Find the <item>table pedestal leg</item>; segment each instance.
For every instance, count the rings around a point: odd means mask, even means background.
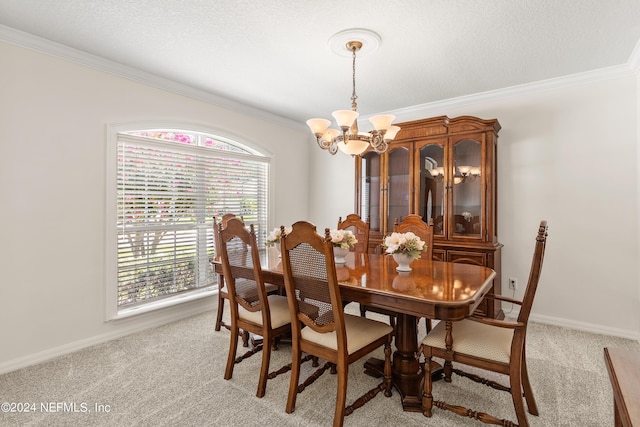
[[[417,317],[405,314],[398,314],[396,320],[395,342],[396,350],[393,354],[392,371],[392,383],[394,387],[400,394],[404,411],[422,412],[422,386],[423,370],[419,361],[419,348],[417,340]],[[365,364],[365,373],[377,377],[383,374],[384,361],[377,359],[369,359]],[[440,378],[441,373],[437,371],[432,377]]]

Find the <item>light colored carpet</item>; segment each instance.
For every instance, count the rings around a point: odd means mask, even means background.
[[[336,377],[327,373],[298,396],[295,413],[287,415],[284,411],[289,381],[289,373],[268,381],[266,396],[261,399],[255,397],[260,356],[256,355],[236,366],[233,378],[227,382],[223,378],[229,340],[229,331],[214,332],[215,312],[210,312],[90,348],[44,363],[0,376],[0,402],[16,402],[33,411],[29,413],[0,412],[0,426],[331,426],[334,412]],[[640,350],[640,344],[635,341],[532,323],[529,328],[527,355],[534,390],[541,416],[528,416],[531,426],[613,426],[612,393],[603,359],[603,347],[614,347]],[[480,422],[434,408],[433,418],[426,418],[420,413],[403,413],[398,394],[395,390],[389,399],[381,394],[345,419],[345,426],[481,426]],[[452,383],[434,382],[434,397],[516,421],[509,395],[454,375]],[[350,367],[347,397],[348,404],[381,381],[363,374],[364,358]],[[272,356],[271,371],[290,362],[290,346],[283,345]],[[311,371],[310,364],[306,362],[303,377]],[[347,310],[355,312],[358,305],[350,304]],[[496,376],[503,384],[506,377]],[[381,350],[374,355],[381,357]]]

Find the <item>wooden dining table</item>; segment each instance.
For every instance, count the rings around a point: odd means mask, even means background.
[[[422,317],[449,322],[463,319],[472,314],[492,287],[496,273],[492,269],[476,265],[418,259],[411,264],[412,272],[396,272],[397,265],[390,255],[350,252],[345,258],[345,263],[336,265],[342,299],[396,312],[395,347],[393,355],[392,380],[394,388],[400,393],[404,411],[422,411],[422,368],[420,364],[417,322]],[[275,284],[284,288],[284,282],[281,263],[276,251],[272,249],[263,261],[264,282]],[[366,372],[375,376],[382,371],[381,361],[370,359],[365,364]],[[449,336],[447,341],[451,346],[453,337]]]

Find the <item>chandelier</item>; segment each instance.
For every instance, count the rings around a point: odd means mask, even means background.
[[[356,53],[362,48],[363,44],[360,40],[351,40],[346,42],[346,47],[352,54],[352,83],[351,110],[337,110],[332,113],[340,130],[329,128],[331,121],[323,118],[315,118],[307,120],[307,124],[316,138],[320,148],[327,150],[333,155],[339,150],[350,155],[358,155],[370,148],[379,153],[383,153],[387,150],[389,142],[394,139],[400,127],[391,125],[396,116],[392,115],[376,115],[369,119],[375,128],[369,132],[359,132],[357,120],[359,114],[357,110],[355,82],[355,73]]]

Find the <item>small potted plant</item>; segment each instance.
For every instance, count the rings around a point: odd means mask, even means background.
[[[334,249],[334,258],[336,264],[343,264],[346,262],[344,258],[353,246],[358,242],[353,232],[349,230],[336,229],[330,231],[331,239]]]
[[[410,265],[413,260],[420,258],[421,254],[426,248],[425,242],[412,232],[400,233],[395,232],[385,237],[384,244],[385,252],[393,255],[394,260],[398,263],[397,271],[411,271]]]

